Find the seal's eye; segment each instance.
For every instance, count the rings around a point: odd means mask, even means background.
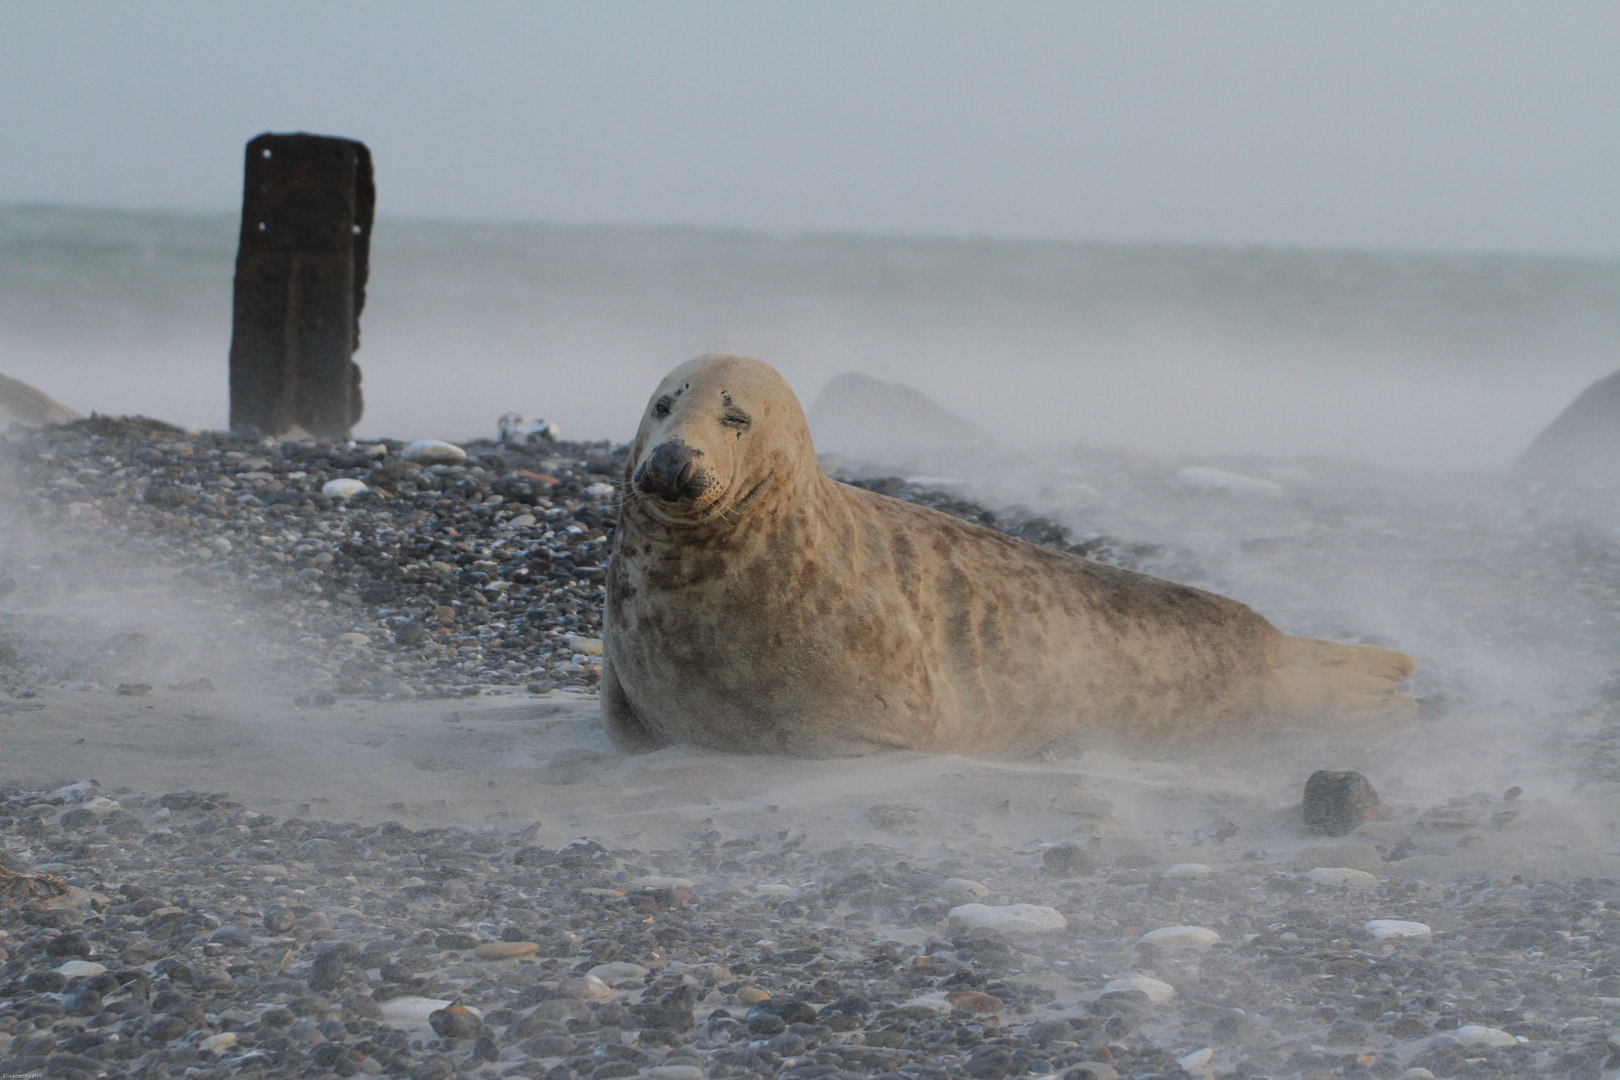
[[[740,431],[747,430],[751,424],[751,419],[746,413],[733,407],[726,410],[722,417],[722,424]]]
[[[664,418],[669,415],[671,406],[671,399],[667,396],[659,399],[655,404],[653,409],[653,413],[656,418]]]

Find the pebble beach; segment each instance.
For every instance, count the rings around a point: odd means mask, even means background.
[[[840,465],[842,478],[1084,555],[1242,595],[1295,631],[1358,638],[1396,631],[1419,656],[1422,721],[1403,731],[1282,733],[1265,744],[1164,761],[1092,752],[1074,760],[1015,762],[904,754],[842,763],[749,759],[677,748],[633,759],[612,752],[596,718],[601,591],[626,448],[601,442],[271,443],[123,418],[98,418],[12,437],[0,449],[6,522],[0,638],[8,759],[0,762],[0,864],[27,877],[0,877],[0,1075],[171,1077],[478,1076],[675,1080],[852,1077],[1281,1078],[1620,1076],[1620,721],[1610,692],[1616,553],[1592,492],[1543,492],[1518,482],[1396,479],[1317,463],[1312,487],[1292,474],[1254,489],[1157,463],[1076,452],[1027,482],[959,465],[954,479]],[[1323,766],[1365,772],[1382,799],[1372,819],[1342,837],[1312,833],[1300,814],[1304,778]],[[1317,567],[1418,566],[1425,599],[1399,619],[1341,601]],[[1511,654],[1539,673],[1507,698]],[[1289,582],[1324,581],[1289,599]]]

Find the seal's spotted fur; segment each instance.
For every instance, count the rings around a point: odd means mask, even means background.
[[[621,747],[646,749],[680,741],[736,750],[840,753],[888,747],[1029,754],[1065,742],[1149,748],[1226,739],[1300,721],[1409,718],[1414,705],[1396,686],[1412,673],[1412,659],[1390,650],[1289,637],[1237,601],[1040,547],[928,509],[837,483],[819,470],[799,401],[776,372],[758,359],[709,354],[677,367],[655,391],[632,448],[616,548],[607,576],[603,702],[608,731]]]

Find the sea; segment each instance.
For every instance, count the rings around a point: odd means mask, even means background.
[[[375,227],[360,352],[367,408],[356,436],[461,439],[493,435],[502,413],[556,421],[567,438],[628,440],[658,378],[682,359],[711,350],[757,355],[778,367],[808,407],[829,379],[850,370],[913,387],[1008,447],[1096,446],[1194,459],[1217,454],[1342,457],[1399,469],[1487,471],[1504,468],[1582,387],[1620,366],[1620,259],[1504,253],[1448,253],[745,231],[704,228],[429,220],[381,216]],[[225,424],[237,215],[148,212],[31,204],[0,206],[0,372],[33,384],[80,412],[137,413],[206,428]]]

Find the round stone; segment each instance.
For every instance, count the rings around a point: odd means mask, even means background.
[[[1365,871],[1342,867],[1319,867],[1309,870],[1305,876],[1313,884],[1349,888],[1362,888],[1375,885],[1378,880],[1376,876]]]
[[[1064,929],[1067,925],[1067,919],[1054,908],[1032,904],[990,905],[972,903],[952,908],[948,914],[949,921],[955,926],[967,929],[987,929],[1007,933],[1041,933]]]
[[[463,449],[449,442],[428,439],[414,441],[407,446],[402,453],[403,460],[426,465],[442,464],[447,465],[454,465],[465,461],[467,455]]]
[[[485,960],[499,960],[512,959],[532,955],[538,952],[540,947],[538,943],[525,941],[507,942],[488,942],[473,949],[475,957]]]
[[[595,966],[589,970],[588,974],[605,982],[610,982],[640,979],[646,972],[645,968],[634,963],[615,961]]]
[[[1110,981],[1103,988],[1102,993],[1129,992],[1135,991],[1145,994],[1151,1002],[1158,1004],[1171,1000],[1176,994],[1174,987],[1162,981],[1144,976],[1132,976]]]
[[[1364,929],[1375,938],[1396,937],[1426,937],[1432,935],[1432,928],[1426,924],[1412,921],[1387,919],[1379,919],[1366,922]]]
[[[348,499],[368,490],[367,485],[362,481],[352,478],[339,478],[327,482],[322,488],[322,494],[331,499]]]
[[[586,975],[566,980],[562,985],[564,992],[570,996],[582,1001],[604,1001],[612,996],[612,990],[601,978],[587,973]]]
[[[1212,929],[1196,926],[1173,926],[1156,929],[1145,934],[1139,939],[1139,944],[1150,945],[1165,951],[1174,951],[1203,950],[1221,942],[1221,936]]]
[[[1168,879],[1199,879],[1209,877],[1213,872],[1212,868],[1204,864],[1193,862],[1173,864],[1162,872],[1161,877]]]

